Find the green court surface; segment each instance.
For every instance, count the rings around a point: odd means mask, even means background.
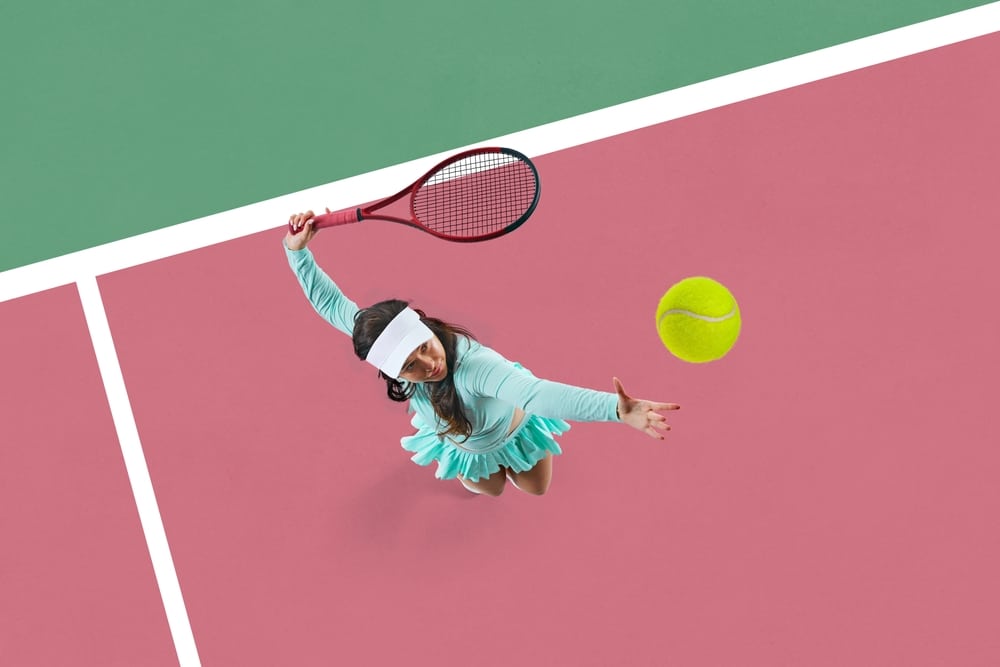
[[[413,4],[381,1],[348,3],[188,2],[149,4],[110,0],[97,5],[68,2],[7,3],[0,11],[0,59],[3,63],[0,167],[5,241],[0,247],[1,271],[434,153],[984,4],[973,0],[816,1],[650,0],[599,5],[566,0],[453,3],[442,0]]]

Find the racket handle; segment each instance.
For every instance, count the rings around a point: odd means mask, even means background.
[[[359,222],[362,221],[361,208],[357,207],[350,208],[319,215],[314,217],[313,222],[314,229],[320,229],[328,227]]]
[[[346,209],[316,216],[313,219],[313,228],[318,229],[362,221],[361,209],[356,207]],[[289,229],[293,235],[296,231],[289,222]]]

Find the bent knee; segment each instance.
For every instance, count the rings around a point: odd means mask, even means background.
[[[485,478],[474,482],[467,480],[461,480],[463,485],[479,494],[494,497],[500,496],[503,492],[505,487],[504,480],[497,480],[489,478]]]
[[[550,485],[546,482],[533,482],[525,480],[512,481],[516,487],[523,492],[531,495],[542,496],[548,491]]]
[[[481,494],[493,497],[499,497],[503,492],[505,487],[502,484],[498,486],[492,485],[485,487],[480,487],[479,490]]]

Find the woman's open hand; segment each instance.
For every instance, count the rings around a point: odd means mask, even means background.
[[[677,410],[681,407],[674,403],[664,403],[632,398],[625,391],[620,380],[616,376],[613,380],[619,400],[618,405],[618,413],[622,422],[647,434],[651,437],[661,440],[665,438],[661,432],[670,430],[666,417],[659,412]]]

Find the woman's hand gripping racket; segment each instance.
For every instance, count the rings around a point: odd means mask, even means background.
[[[412,184],[394,195],[366,206],[357,206],[316,216],[312,225],[314,229],[378,219],[410,225],[443,239],[461,242],[483,241],[511,232],[525,222],[535,209],[540,195],[540,183],[536,168],[526,156],[512,149],[494,147],[473,149],[456,154],[438,164]],[[407,210],[397,215],[378,212],[401,199],[410,194]],[[290,225],[293,235],[301,230]]]

